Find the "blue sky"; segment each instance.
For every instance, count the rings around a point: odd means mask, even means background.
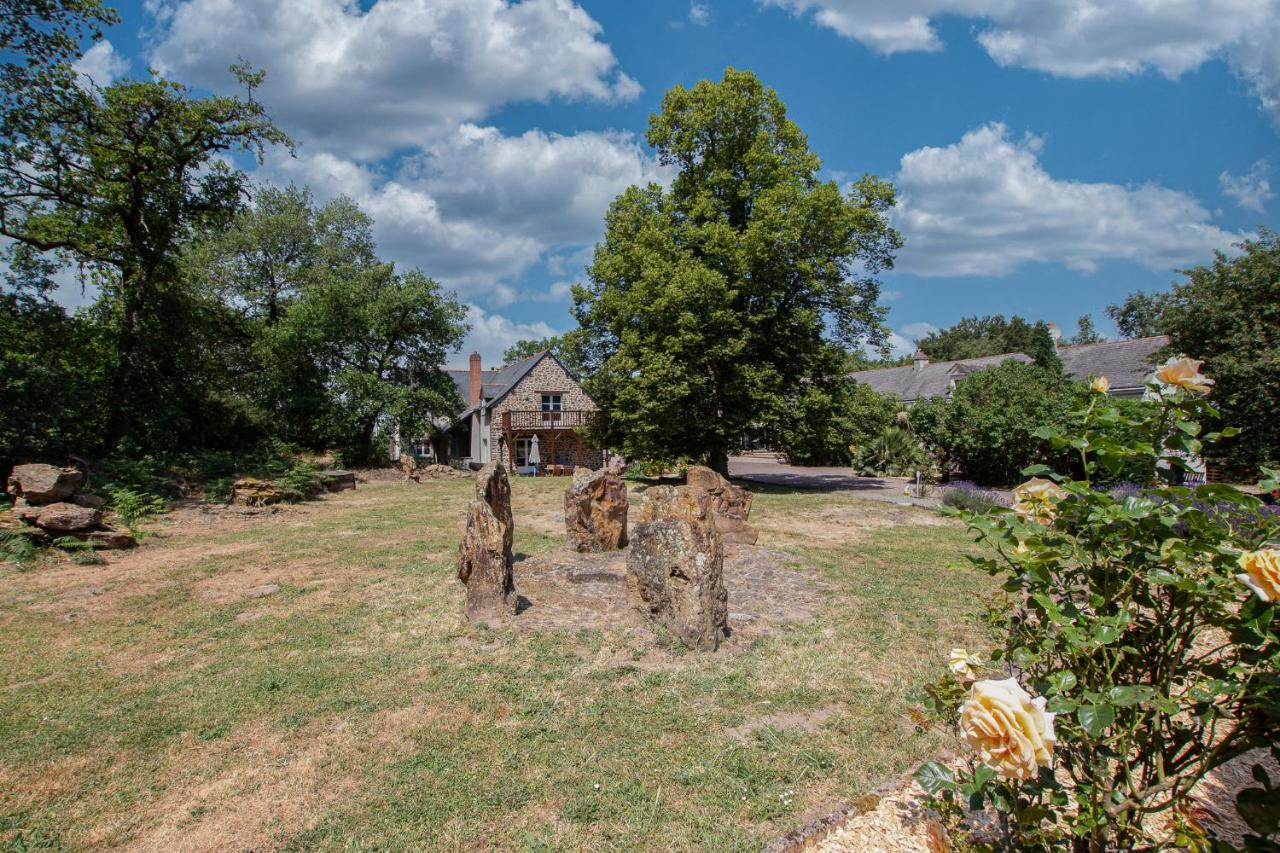
[[[615,0],[364,0],[150,0],[117,4],[124,21],[81,64],[98,81],[153,69],[203,89],[228,89],[227,67],[240,55],[269,72],[261,97],[300,147],[296,160],[277,153],[258,172],[258,179],[309,184],[321,198],[345,191],[373,215],[383,252],[448,284],[472,307],[473,346],[491,363],[507,342],[570,328],[568,283],[580,277],[609,201],[630,183],[670,179],[642,139],[647,120],[668,86],[719,77],[727,65],[753,70],[779,93],[833,180],[844,182],[867,171],[896,182],[901,197],[893,219],[907,240],[896,270],[883,280],[896,346],[969,314],[1002,313],[1055,321],[1070,334],[1079,315],[1090,312],[1105,332],[1114,331],[1101,310],[1135,289],[1164,288],[1184,266],[1202,263],[1260,225],[1276,225],[1280,161],[1280,0],[1197,0],[1091,3],[1080,0],[778,0],[619,2]]]

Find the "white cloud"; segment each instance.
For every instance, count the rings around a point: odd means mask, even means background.
[[[1232,198],[1239,207],[1256,212],[1260,214],[1265,212],[1265,203],[1276,196],[1271,188],[1268,178],[1269,167],[1266,161],[1260,160],[1255,163],[1247,173],[1236,177],[1224,171],[1218,176],[1222,193],[1226,196]]]
[[[472,327],[459,352],[454,357],[449,366],[458,369],[465,368],[473,351],[480,352],[485,368],[502,365],[502,355],[506,348],[518,340],[527,339],[544,339],[561,333],[545,322],[515,322],[502,315],[489,313],[474,305],[468,305],[467,320]]]
[[[966,133],[958,143],[945,147],[925,147],[904,155],[896,182],[900,195],[892,217],[907,241],[895,269],[928,276],[1004,275],[1029,262],[1061,263],[1076,271],[1091,272],[1103,261],[1129,260],[1158,271],[1208,259],[1214,250],[1227,250],[1242,238],[1210,223],[1210,213],[1192,195],[1151,184],[1131,187],[1108,183],[1086,183],[1055,178],[1046,172],[1037,158],[1043,142],[1033,135],[1013,140],[1003,124],[993,123]]]
[[[937,51],[944,48],[933,23],[941,17],[954,16],[983,21],[976,29],[976,38],[997,63],[1034,69],[1065,77],[1123,76],[1154,70],[1173,79],[1220,55],[1247,82],[1275,121],[1280,122],[1280,52],[1275,49],[1280,32],[1280,0],[1107,0],[899,0],[890,4],[876,0],[759,0],[765,4],[783,7],[798,15],[811,13],[818,23],[884,54],[906,51]]]
[[[121,55],[116,51],[110,41],[104,39],[96,43],[85,52],[72,66],[76,72],[88,78],[99,86],[106,87],[129,70],[130,62],[128,58]]]
[[[900,331],[904,335],[914,340],[918,340],[937,332],[939,328],[932,324],[925,322],[915,322],[902,327]]]
[[[705,3],[695,2],[691,2],[688,14],[688,22],[696,26],[704,26],[710,22],[710,9]]]
[[[354,198],[375,220],[375,233],[382,251],[399,262],[417,267],[470,296],[482,296],[496,308],[525,297],[508,282],[548,256],[560,267],[574,262],[575,274],[603,229],[603,216],[609,204],[627,185],[669,180],[669,171],[657,165],[629,134],[587,132],[565,137],[533,130],[511,138],[492,128],[465,125],[427,150],[406,158],[390,173],[327,153],[302,154],[295,160],[278,153],[267,162],[266,177],[310,185],[321,200],[341,193]]]
[[[424,139],[465,122],[480,120],[504,103],[555,98],[609,101],[634,99],[640,92],[639,84],[620,70],[610,47],[598,38],[601,28],[583,9],[569,0],[376,0],[368,9],[348,0],[188,0],[153,5],[159,32],[150,59],[160,72],[219,90],[234,85],[227,69],[239,56],[268,72],[259,96],[283,128],[305,140],[321,141],[361,160],[422,144]]]

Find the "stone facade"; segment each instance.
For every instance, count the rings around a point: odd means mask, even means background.
[[[505,439],[503,431],[503,413],[509,411],[536,411],[541,409],[543,394],[560,394],[562,411],[597,411],[597,405],[555,358],[548,356],[540,360],[510,391],[488,410],[491,416],[489,427],[490,447],[494,456]],[[603,466],[603,454],[599,450],[586,447],[582,466],[597,469]],[[572,458],[565,458],[562,464],[577,465],[576,444],[565,444],[565,449],[573,447]],[[545,457],[546,447],[544,443],[540,449],[543,454],[542,464],[552,463]],[[504,462],[509,464],[509,458],[504,458]]]

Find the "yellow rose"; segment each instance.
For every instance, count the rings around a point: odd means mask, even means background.
[[[1265,602],[1280,601],[1280,549],[1273,548],[1243,553],[1237,562],[1246,571],[1235,578],[1250,588]]]
[[[1171,358],[1155,371],[1154,379],[1167,388],[1180,388],[1200,394],[1208,394],[1214,381],[1204,376],[1200,371],[1202,361],[1192,359],[1185,357]]]
[[[1012,551],[1013,554],[1017,556],[1022,556],[1030,552],[1028,547],[1024,542],[1019,542]]]
[[[978,755],[981,761],[1007,778],[1022,780],[1034,778],[1040,766],[1049,766],[1056,741],[1053,725],[1054,715],[1045,711],[1045,699],[1041,697],[1032,698],[1013,678],[1002,680],[985,680],[974,683],[961,710],[961,732],[965,741]]]
[[[1110,388],[1110,383],[1106,376],[1098,376],[1093,379],[1090,384],[1091,389],[1094,393],[1103,394],[1107,394]]]
[[[970,655],[964,648],[953,648],[950,653],[948,666],[951,672],[965,681],[972,680],[975,676],[974,667],[981,665],[982,661],[979,655]]]
[[[1032,519],[1044,522],[1051,521],[1055,514],[1054,501],[1065,497],[1067,492],[1051,481],[1040,478],[1033,478],[1013,490],[1014,508],[1016,514],[1025,519]]]

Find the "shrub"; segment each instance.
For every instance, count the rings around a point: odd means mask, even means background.
[[[853,463],[860,473],[871,476],[910,476],[930,467],[930,460],[911,431],[898,427],[889,427],[861,449]]]
[[[1037,432],[1058,451],[1076,454],[1081,475],[1075,479],[1038,465],[1023,473],[1036,476],[1017,490],[1012,511],[955,511],[991,550],[973,562],[1003,582],[1004,597],[987,615],[998,642],[986,656],[953,651],[952,677],[930,688],[930,707],[959,732],[975,753],[958,773],[933,763],[920,768],[916,777],[958,835],[961,806],[994,806],[1001,816],[995,846],[1007,850],[1159,848],[1167,839],[1152,838],[1147,817],[1162,812],[1172,813],[1182,846],[1203,846],[1202,832],[1185,816],[1190,789],[1209,771],[1255,747],[1280,748],[1280,551],[1276,545],[1280,527],[1258,499],[1228,486],[1204,485],[1191,490],[1175,484],[1187,462],[1220,436],[1200,436],[1200,422],[1217,414],[1202,395],[1205,385],[1182,378],[1160,388],[1157,405],[1126,414],[1100,393],[1077,416],[1084,429],[1069,437],[1050,427]],[[1260,787],[1243,792],[1236,808],[1257,834],[1249,849],[1270,849],[1262,837],[1280,822],[1280,801],[1259,769]],[[1138,494],[1115,494],[1095,486],[1094,477],[1136,468],[1151,485]],[[1232,525],[1235,513],[1253,517],[1252,525]]]
[[[315,464],[298,462],[294,464],[282,474],[273,481],[280,489],[284,500],[291,502],[297,502],[313,498],[324,490],[324,480],[320,473],[322,469]]]
[[[163,513],[166,508],[164,499],[157,495],[132,489],[115,486],[109,486],[104,489],[108,495],[107,507],[116,513],[131,531],[136,533],[139,523],[147,518]]]
[[[806,385],[790,407],[784,425],[770,443],[786,456],[793,465],[849,465],[860,448],[874,440],[893,423],[901,404],[896,398],[878,393],[869,385],[845,379],[826,386]]]
[[[0,530],[0,558],[11,564],[19,571],[28,571],[38,562],[43,553],[41,547],[34,539],[32,533],[20,530]]]
[[[1008,501],[997,491],[985,489],[970,481],[962,481],[951,482],[942,491],[941,502],[944,506],[981,513],[1000,507],[1008,507]]]

